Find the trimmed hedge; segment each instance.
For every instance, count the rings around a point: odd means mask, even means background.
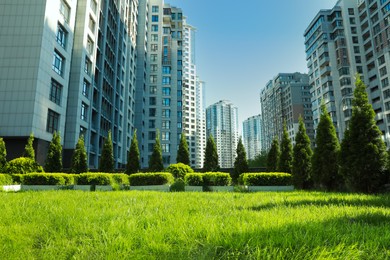
[[[129,176],[127,174],[123,174],[123,173],[121,174],[110,174],[110,175],[115,183],[119,185],[129,185]]]
[[[285,186],[292,185],[292,175],[287,173],[273,172],[262,172],[258,173],[243,173],[240,177],[242,176],[242,180],[244,185],[251,186]]]
[[[37,162],[30,158],[24,157],[20,157],[9,161],[9,162],[5,168],[5,172],[9,174],[22,174],[31,173],[44,172],[43,168]]]
[[[112,176],[112,174],[104,173],[83,173],[78,176],[77,177],[77,184],[80,185],[112,185],[114,182]]]
[[[0,185],[12,185],[13,183],[13,179],[11,175],[7,174],[0,174]]]
[[[133,174],[129,176],[130,185],[133,186],[137,186],[156,185],[161,185],[170,184],[174,182],[174,178],[172,174],[167,172],[158,172],[154,173],[141,173]]]
[[[231,183],[232,179],[229,173],[219,172],[207,172],[203,174],[203,181],[205,186],[229,186]]]
[[[169,165],[166,169],[166,171],[172,173],[172,174],[174,177],[175,178],[183,178],[189,173],[193,173],[194,171],[191,167],[185,164],[181,163],[176,163],[178,164],[173,164]]]
[[[55,173],[31,173],[24,176],[23,177],[22,184],[29,185],[70,185],[74,183],[74,181],[73,176],[67,175],[69,174]]]
[[[184,180],[186,185],[191,186],[203,186],[203,174],[199,173],[189,173],[185,175]]]

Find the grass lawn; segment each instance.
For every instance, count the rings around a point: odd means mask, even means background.
[[[125,191],[111,192],[53,191],[41,192],[0,193],[0,259],[212,259],[370,259],[390,259],[390,195],[375,196],[309,192],[263,193],[169,193]]]

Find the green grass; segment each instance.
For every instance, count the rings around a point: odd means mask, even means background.
[[[169,193],[124,191],[110,192],[54,191],[40,192],[0,193],[0,259],[7,259],[261,259],[390,259],[390,195],[377,196],[299,192],[277,193]]]

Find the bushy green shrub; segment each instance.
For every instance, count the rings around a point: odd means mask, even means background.
[[[5,172],[9,174],[23,174],[37,172],[44,172],[42,166],[41,166],[36,162],[33,159],[25,157],[20,157],[15,159],[11,160],[5,168]]]
[[[171,191],[176,192],[185,191],[185,183],[183,179],[181,178],[177,178],[179,179],[176,179],[174,183],[171,185],[170,190]]]
[[[185,176],[184,180],[186,185],[193,186],[203,186],[203,174],[199,173],[190,173],[186,175]]]
[[[125,185],[129,185],[129,176],[125,174],[110,174],[110,175],[115,183],[119,185],[123,184]]]
[[[178,164],[172,164],[166,168],[166,171],[172,173],[172,174],[174,177],[175,178],[184,178],[187,173],[192,173],[194,172],[192,168],[189,166],[185,164],[181,163],[176,163]]]
[[[13,182],[13,183],[18,184],[22,184],[23,182],[23,177],[27,174],[11,174],[11,175]]]
[[[263,172],[259,173],[246,173],[242,174],[242,180],[244,185],[253,186],[284,186],[291,185],[292,181],[292,175],[287,173],[273,172]]]
[[[231,183],[232,179],[229,173],[219,172],[207,172],[203,174],[203,181],[205,186],[229,186]]]
[[[31,174],[27,174],[23,177],[23,181],[22,183],[26,185],[66,185],[73,184],[74,182],[73,176],[67,175],[69,174],[55,173],[29,173]]]
[[[80,185],[111,185],[115,182],[113,182],[112,174],[104,173],[81,173],[77,178],[77,184]]]
[[[0,185],[9,185],[13,184],[13,180],[11,175],[7,174],[0,174]]]
[[[155,173],[141,173],[133,174],[129,176],[130,185],[133,186],[156,185],[161,185],[170,184],[174,182],[174,179],[172,174],[167,172],[157,172]]]

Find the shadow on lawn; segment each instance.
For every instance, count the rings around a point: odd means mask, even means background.
[[[345,206],[368,207],[375,207],[390,208],[390,196],[380,196],[376,197],[372,196],[372,197],[366,199],[352,198],[341,198],[327,197],[310,199],[294,200],[285,199],[280,201],[269,202],[255,206],[244,208],[241,207],[240,209],[244,209],[258,211],[271,209],[277,207],[287,207],[291,208],[307,206],[323,207],[326,206]]]

